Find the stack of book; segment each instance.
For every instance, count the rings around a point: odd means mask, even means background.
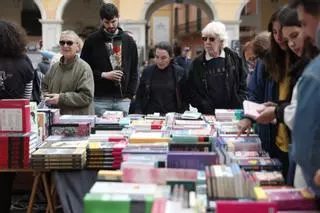
[[[269,171],[281,171],[282,167],[282,166],[281,162],[277,159],[273,159],[269,158],[270,159],[266,159],[260,158],[262,159],[256,159],[252,160],[248,159],[244,160],[239,160],[238,163],[241,168],[247,171],[264,171],[262,170]]]
[[[30,155],[37,147],[38,143],[37,139],[34,134],[25,134],[17,133],[7,134],[4,133],[0,134],[0,168],[27,168],[29,167],[29,163]]]
[[[172,140],[169,144],[169,151],[188,151],[211,152],[213,149],[214,142],[215,138],[214,134],[214,130],[210,128],[206,128],[208,129],[196,130],[192,130],[188,129],[182,130],[176,130],[172,132]]]
[[[238,133],[239,131],[237,127],[237,125],[238,121],[234,121],[224,122],[217,121],[216,123],[215,121],[215,128],[217,129],[217,133],[220,134],[227,135],[234,134],[234,135]]]
[[[78,148],[41,148],[36,151],[32,153],[31,163],[31,167],[35,169],[80,169],[84,168],[86,161],[86,148],[80,147]]]
[[[102,117],[105,119],[109,120],[110,122],[114,121],[115,122],[119,122],[121,118],[122,119],[124,116],[124,115],[122,111],[106,111],[104,112]]]
[[[107,182],[96,182],[84,199],[84,213],[95,212],[105,212],[106,210],[111,213],[139,212],[151,212],[154,201],[159,198],[168,198],[170,193],[170,188],[167,186],[158,186],[154,184],[137,184],[129,183]]]
[[[109,130],[109,133],[103,134],[91,134],[88,139],[91,142],[114,142],[112,143],[121,142],[126,142],[128,140],[126,136],[121,132],[110,132]]]
[[[174,123],[172,128],[176,130],[179,129],[198,129],[209,128],[210,126],[207,122],[201,119],[197,120],[192,120],[180,119],[176,119],[175,118]]]
[[[122,166],[129,166],[134,167],[132,166],[151,167],[151,168],[158,167],[165,167],[166,165],[168,149],[168,143],[146,143],[142,144],[128,144],[128,146],[123,150],[122,154],[124,162],[123,161]]]
[[[170,152],[168,153],[167,162],[167,167],[170,168],[178,168],[193,169],[204,170],[206,166],[210,165],[214,165],[219,163],[219,158],[216,152]]]
[[[242,172],[240,168],[237,164],[231,164],[230,166],[224,165],[214,165],[205,167],[206,174],[208,197],[210,199],[236,199],[245,198],[249,196],[248,192],[244,186],[245,181]]]
[[[117,131],[122,130],[123,126],[121,125],[120,124],[120,119],[116,118],[109,118],[111,119],[101,118],[97,117],[95,121],[95,123],[94,132],[99,134],[104,133],[110,131],[119,130]]]
[[[266,159],[270,159],[270,158],[269,154],[264,151],[238,151],[234,152],[228,152],[229,160],[230,163],[239,163],[240,160],[253,160]]]
[[[163,121],[165,120],[159,120],[145,119],[141,119],[139,120],[135,120],[131,122],[131,128],[132,128],[137,132],[141,132],[148,131],[146,132],[153,131],[159,131],[163,130],[165,122]]]
[[[94,115],[61,115],[59,119],[59,123],[65,123],[69,124],[74,123],[84,123],[82,122],[90,123],[91,132],[93,132],[95,127],[96,120],[96,116]]]
[[[143,183],[165,185],[169,183],[167,182],[175,182],[175,184],[183,184],[187,182],[191,182],[194,186],[197,180],[198,175],[197,170],[193,169],[183,169],[161,168],[154,168],[134,167],[125,167],[120,170],[123,172],[122,179],[123,182],[132,183]]]
[[[237,109],[227,110],[229,109],[217,109],[215,110],[216,120],[219,121],[231,121],[240,120],[243,114],[243,110]]]
[[[127,143],[125,142],[112,143],[106,142],[89,142],[87,150],[87,168],[104,169],[120,169],[122,161],[123,161],[122,155],[122,151],[127,145]]]
[[[275,202],[277,205],[279,210],[284,211],[313,210],[317,210],[316,199],[314,193],[308,189],[304,188],[277,187],[257,187],[254,189],[256,201],[268,201]]]
[[[238,137],[235,135],[219,135],[221,136],[217,137],[217,144],[219,144],[219,146],[225,146],[225,147],[228,152],[245,151],[260,151],[262,150],[260,137],[256,135],[244,136]]]
[[[99,170],[98,173],[97,181],[101,181],[114,182],[122,182],[122,180],[121,180],[123,175],[122,171],[118,170]]]
[[[165,143],[163,142],[167,143],[170,142],[170,136],[165,132],[138,132],[131,134],[129,138],[129,143],[160,143],[158,142]]]
[[[50,130],[51,135],[57,135],[69,137],[84,137],[89,136],[91,131],[90,124],[89,122],[81,122],[77,123],[56,123],[51,125]]]

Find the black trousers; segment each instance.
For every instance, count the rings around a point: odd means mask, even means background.
[[[3,213],[10,213],[11,201],[12,191],[14,179],[16,174],[14,173],[9,173],[3,172],[5,173],[0,172],[0,212]]]

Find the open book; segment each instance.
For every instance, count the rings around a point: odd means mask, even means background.
[[[254,119],[255,121],[259,115],[260,115],[258,111],[263,110],[266,106],[264,104],[260,104],[250,101],[246,100],[243,102],[244,116]],[[270,123],[276,123],[276,119],[275,119]]]
[[[263,104],[259,104],[254,102],[245,100],[243,103],[244,115],[253,119],[256,120],[256,119],[259,115],[258,111],[264,109],[265,106]]]

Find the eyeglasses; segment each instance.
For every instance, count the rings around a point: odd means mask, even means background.
[[[66,44],[69,46],[71,46],[75,43],[72,41],[68,41],[60,40],[59,42],[60,46],[64,46]]]
[[[215,40],[215,38],[213,37],[202,37],[203,42],[204,41],[207,41],[209,39],[210,42],[214,42]]]

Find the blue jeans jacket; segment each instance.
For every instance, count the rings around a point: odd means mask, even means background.
[[[295,121],[293,125],[292,138],[293,136],[293,156],[295,160],[301,167],[307,183],[315,192],[320,197],[320,187],[316,186],[313,181],[313,178],[317,170],[320,169],[320,109],[319,111],[320,103],[320,55],[309,64],[298,83],[297,107],[295,117]]]

